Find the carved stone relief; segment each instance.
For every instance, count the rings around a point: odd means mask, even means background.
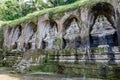
[[[36,32],[35,32],[32,37],[29,41],[30,45],[31,45],[31,49],[34,50],[36,49],[36,41],[37,35],[36,37]]]
[[[35,24],[31,23],[27,23],[21,33],[21,35],[17,41],[17,50],[21,51],[25,51],[26,50],[31,49],[31,46],[33,50],[33,45],[31,44],[35,41],[33,41],[33,37],[36,31],[33,29],[36,28]],[[34,39],[35,39],[35,38],[34,37]],[[31,41],[31,39],[32,39],[32,40]],[[34,44],[34,46],[35,46],[35,45]]]
[[[12,44],[8,42],[10,42],[9,39],[9,38],[12,28],[8,27],[5,29],[4,36],[4,46],[8,47],[9,49],[10,47],[9,43],[10,44]]]
[[[21,34],[21,26],[17,26],[14,30],[13,37],[12,35],[12,40],[11,47],[14,49],[18,48],[17,47],[17,41],[19,38]]]
[[[108,45],[108,47],[110,43],[113,43],[114,45],[114,40],[113,35],[114,35],[116,31],[109,21],[108,21],[106,17],[102,15],[98,16],[95,22],[95,24],[94,24],[90,33],[93,40],[93,45],[100,45],[98,46],[103,45]]]
[[[54,43],[54,42],[57,37],[57,27],[55,23],[53,26],[49,24],[46,26],[45,25],[46,29],[45,35],[43,39],[43,40],[46,44],[46,45],[45,49],[54,49],[55,48],[54,45],[55,47]]]
[[[78,43],[80,46],[80,29],[78,24],[76,20],[74,18],[70,24],[71,25],[66,27],[68,27],[65,32],[65,36],[64,34],[63,37],[65,41],[66,44],[65,49],[74,48],[78,47],[77,46]],[[78,39],[78,37],[79,37],[79,38]]]

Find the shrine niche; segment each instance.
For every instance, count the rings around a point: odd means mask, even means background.
[[[20,25],[16,27],[15,27],[13,32],[11,44],[11,48],[13,49],[17,49],[18,45],[17,46],[17,41],[19,38],[21,34],[22,28]]]
[[[44,30],[43,31],[45,32],[42,32],[43,36],[42,37],[42,49],[46,49],[47,50],[52,49],[56,49],[55,40],[57,39],[57,35],[58,31],[57,25],[55,21],[50,21],[52,22],[47,21],[44,26]]]
[[[36,38],[34,37],[37,30],[37,28],[35,24],[31,22],[29,24],[28,22],[22,30],[21,35],[17,41],[17,50],[22,51],[28,50],[33,48],[33,46],[36,46],[32,44],[35,43]],[[34,38],[34,42],[33,40]],[[35,49],[35,48],[34,47],[34,49]]]
[[[10,44],[11,44],[10,40],[11,36],[10,38],[10,34],[12,30],[12,28],[11,27],[7,27],[4,33],[4,46],[8,48],[10,48]]]
[[[35,44],[36,38],[36,36],[37,26],[33,23],[32,22],[26,25],[25,36],[25,40],[24,38],[25,42],[24,44],[26,49],[35,49],[36,44],[35,46],[36,42]]]
[[[66,49],[75,48],[73,49],[78,48],[79,48],[81,43],[80,39],[81,41],[80,36],[80,29],[77,19],[73,17],[73,18],[68,19],[64,22],[63,33],[63,48]]]
[[[90,38],[89,36],[90,43],[90,47],[97,47],[102,46],[106,46],[110,47],[109,46],[113,47],[114,46],[118,46],[118,39],[117,32],[115,24],[114,20],[115,22],[115,17],[114,13],[115,14],[113,6],[107,3],[103,2],[101,3],[99,3],[94,6],[95,7],[92,7],[89,13],[89,22],[88,20],[89,24],[89,28],[90,26],[89,32],[90,36],[89,34]]]
[[[107,19],[105,16],[101,15],[99,16],[98,16],[95,22],[95,24],[94,24],[90,33],[90,38],[91,46],[93,47],[97,47],[101,45],[116,46],[117,46],[117,37],[116,30]]]
[[[16,49],[17,47],[17,41],[19,38],[21,34],[22,27],[19,25],[17,25],[17,26],[13,28],[9,27],[6,28],[6,31],[4,37],[5,37],[4,44],[5,46],[11,49]]]

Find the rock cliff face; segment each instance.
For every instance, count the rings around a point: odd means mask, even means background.
[[[68,10],[64,12],[53,14],[47,13],[40,17],[36,20],[37,22],[27,21],[29,22],[19,24],[14,27],[10,26],[6,27],[4,30],[4,47],[6,47],[9,49],[13,50],[22,51],[26,53],[24,58],[22,59],[20,63],[18,63],[16,67],[17,67],[18,71],[23,72],[29,68],[29,67],[40,63],[40,61],[44,59],[47,52],[48,49],[50,53],[50,49],[54,51],[57,50],[57,52],[51,52],[54,53],[63,54],[62,50],[64,49],[69,51],[68,53],[71,53],[77,55],[77,52],[83,56],[82,57],[80,56],[81,61],[79,62],[86,60],[100,62],[109,62],[111,63],[120,62],[120,55],[118,54],[113,54],[119,52],[120,52],[118,48],[120,45],[120,8],[119,8],[117,0],[101,0],[101,2],[91,5],[93,6],[85,5],[81,6],[73,10]],[[64,58],[64,56],[61,56],[60,61],[65,61],[65,60],[69,62],[68,58],[72,59],[72,58],[77,60],[79,56],[75,57],[73,56]],[[43,53],[38,50],[44,51],[47,51],[42,55],[40,54]],[[106,54],[98,54],[104,52],[108,53]],[[71,50],[72,50],[75,49],[75,51],[70,51]],[[82,54],[82,52],[82,51],[85,52]]]
[[[21,51],[40,49],[50,50],[53,49],[58,49],[56,50],[63,49],[68,49],[72,48],[76,49],[83,48],[95,48],[97,47],[106,45],[112,47],[116,46],[120,46],[120,22],[120,18],[119,9],[120,9],[118,5],[117,0],[103,0],[103,2],[96,3],[96,4],[91,7],[83,6],[82,6],[78,8],[67,12],[63,12],[64,15],[62,16],[58,19],[52,19],[51,20],[50,15],[46,14],[39,18],[37,23],[31,22],[20,24],[13,28],[11,27],[7,27],[4,32],[4,46],[8,47],[8,48],[13,50],[14,49]],[[55,14],[59,14],[61,13],[57,13]]]

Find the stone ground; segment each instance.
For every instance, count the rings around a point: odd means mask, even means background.
[[[60,75],[53,75],[45,74],[41,74],[27,75],[14,74],[10,74],[9,71],[11,70],[7,69],[0,69],[0,80],[101,80],[99,79],[88,79],[76,77],[71,77]]]

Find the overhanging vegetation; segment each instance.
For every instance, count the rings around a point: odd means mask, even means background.
[[[51,13],[52,11],[52,14],[57,14],[68,11],[75,9],[82,6],[87,5],[88,9],[89,8],[94,4],[101,1],[105,1],[103,0],[96,0],[98,1],[92,0],[79,0],[81,1],[77,1],[74,3],[62,6],[60,6],[52,8],[45,9],[40,11],[35,11],[37,12],[31,13],[29,14],[24,17],[19,18],[19,19],[8,21],[0,22],[0,28],[7,26],[13,27],[22,23],[24,23],[36,20],[36,18],[37,20],[39,16],[40,17],[45,14],[47,13]]]

